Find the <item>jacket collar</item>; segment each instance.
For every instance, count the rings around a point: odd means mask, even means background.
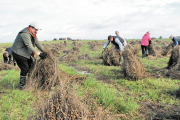
[[[36,34],[33,35],[29,27],[28,28],[29,32],[35,39]]]

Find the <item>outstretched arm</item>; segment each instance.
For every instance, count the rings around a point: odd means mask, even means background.
[[[110,41],[109,40],[104,44],[103,49],[104,49],[109,45]]]
[[[42,45],[38,40],[36,36],[35,40],[35,44],[38,49],[42,52],[44,51],[44,47]]]

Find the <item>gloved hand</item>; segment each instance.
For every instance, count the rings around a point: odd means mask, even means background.
[[[41,57],[41,59],[45,59],[47,57],[47,53],[43,52],[42,53],[41,52],[39,56]]]
[[[121,54],[123,53],[119,52],[118,51],[119,55],[123,55]]]
[[[104,49],[103,49],[102,53],[106,50]]]
[[[31,55],[33,56],[32,57],[36,58],[41,54],[39,53],[41,52],[37,51]]]

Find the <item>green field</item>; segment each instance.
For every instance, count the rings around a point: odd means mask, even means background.
[[[98,50],[94,51],[89,50],[90,44],[89,46],[88,42],[93,42],[90,40],[84,40],[76,42],[80,43],[85,43],[80,47],[80,51],[79,55],[86,53],[91,57],[95,59],[91,60],[77,60],[69,62],[62,62],[58,61],[60,69],[70,75],[82,75],[87,78],[74,86],[73,85],[73,90],[75,90],[77,95],[84,97],[88,93],[92,97],[88,99],[94,99],[97,105],[102,108],[110,111],[114,115],[123,115],[127,117],[118,119],[151,119],[155,118],[158,113],[169,116],[175,111],[169,108],[179,107],[180,99],[176,97],[176,92],[179,88],[180,84],[180,80],[170,79],[172,78],[154,77],[148,77],[148,78],[136,81],[126,80],[128,79],[123,78],[122,69],[120,66],[104,66],[101,59],[102,55],[101,51],[103,46],[101,46]],[[41,101],[40,91],[23,91],[19,90],[19,70],[4,70],[0,72],[0,119],[4,120],[27,119],[37,114],[37,106],[34,104],[40,103]],[[163,57],[159,58],[153,58],[149,57],[142,59],[141,56],[141,51],[139,51],[138,56],[140,60],[143,64],[147,73],[152,74],[156,73],[158,69],[162,69],[167,66],[168,61],[170,56]],[[62,42],[64,41],[43,41],[42,44],[53,44]],[[12,43],[1,43],[0,47],[8,47],[12,45]],[[70,44],[74,41],[66,41],[70,45],[65,48],[70,49],[74,46]],[[91,74],[81,74],[82,71],[87,71]],[[59,51],[61,57],[64,55],[63,50]],[[170,39],[161,39],[161,41],[170,41]],[[0,48],[2,54],[5,48]],[[102,42],[104,43],[107,41],[103,40],[104,41],[99,40],[98,42]],[[2,56],[0,59],[2,65]],[[110,48],[111,44],[107,47]],[[131,39],[126,41],[132,41]]]

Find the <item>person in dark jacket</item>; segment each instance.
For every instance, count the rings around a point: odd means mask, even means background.
[[[180,45],[180,38],[176,37],[173,37],[172,34],[169,38],[175,43],[175,47],[177,45]]]
[[[41,43],[39,42],[36,33],[37,35],[38,30],[40,30],[39,27],[38,23],[34,22],[30,24],[30,25],[19,32],[12,46],[12,54],[17,63],[17,64],[21,70],[20,75],[20,88],[21,90],[25,88],[24,87],[26,83],[26,76],[28,72],[31,67],[32,61],[33,63],[32,57],[36,57],[39,56],[43,59],[45,59],[47,55],[43,52],[44,50],[44,49]],[[35,47],[36,47],[43,53],[38,52]]]
[[[4,63],[6,63],[10,64],[11,62],[12,55],[12,51],[11,47],[7,47],[9,48],[6,48],[5,52],[3,53]],[[13,56],[13,61],[15,67],[16,65],[16,61]]]
[[[124,39],[119,36],[113,36],[109,35],[108,38],[107,42],[104,44],[102,54],[104,52],[106,47],[108,46],[110,42],[115,45],[115,50],[117,50],[120,56],[120,59],[119,60],[121,64],[122,58],[123,60],[122,53],[124,49],[125,45]]]
[[[120,38],[122,37],[116,36],[110,36],[112,35],[108,36],[108,39],[106,43],[104,44],[102,54],[104,52],[106,47],[108,46],[110,42],[115,45],[115,49],[117,49],[118,50],[119,48],[119,52],[117,52],[121,55],[125,45],[124,44],[124,39]]]

